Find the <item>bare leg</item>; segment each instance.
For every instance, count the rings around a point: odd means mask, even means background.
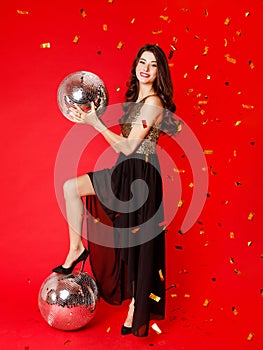
[[[129,306],[129,309],[125,322],[124,321],[124,326],[128,327],[132,327],[133,320],[134,308],[134,304],[135,300],[133,297],[132,300]]]
[[[66,212],[68,224],[69,232],[69,251],[65,261],[63,265],[64,268],[68,268],[79,256],[83,252],[84,248],[82,241],[82,232],[83,218],[84,208],[81,196],[95,195],[94,189],[92,185],[91,180],[87,174],[76,178],[70,179],[65,182],[63,188],[66,207]]]

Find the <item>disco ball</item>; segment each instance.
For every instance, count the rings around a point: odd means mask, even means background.
[[[63,115],[68,119],[74,122],[74,120],[69,114],[69,107],[74,107],[75,104],[81,108],[85,111],[89,111],[91,107],[91,102],[94,102],[96,112],[99,117],[105,110],[108,103],[108,97],[107,92],[105,86],[103,82],[98,76],[93,73],[85,71],[80,71],[72,73],[65,77],[59,86],[57,95],[58,101],[58,105]]]
[[[99,301],[99,295],[97,286],[93,278],[89,276],[85,271],[76,275],[61,275],[54,273],[48,276],[41,286],[38,297],[38,305],[42,316],[51,327],[58,329],[67,331],[79,329],[87,325],[93,318],[96,312],[96,308]]]

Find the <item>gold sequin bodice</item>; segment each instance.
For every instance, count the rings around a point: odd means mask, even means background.
[[[160,130],[156,125],[152,126],[149,132],[141,143],[137,149],[135,153],[144,154],[152,154],[156,153],[156,145],[158,141],[160,134]],[[121,127],[122,129],[122,135],[127,138],[129,135],[133,127],[136,123],[139,115],[140,115],[140,111],[144,102],[140,102],[133,105],[125,122]]]

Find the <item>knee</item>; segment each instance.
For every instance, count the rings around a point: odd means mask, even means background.
[[[66,180],[63,185],[63,189],[64,197],[65,199],[74,197],[78,195],[77,188],[77,183],[76,179],[68,179],[70,180]]]

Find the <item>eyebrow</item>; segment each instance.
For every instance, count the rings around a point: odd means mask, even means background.
[[[146,59],[141,57],[140,60],[148,61]],[[154,60],[150,62],[154,62],[157,63],[157,61],[156,60]]]

